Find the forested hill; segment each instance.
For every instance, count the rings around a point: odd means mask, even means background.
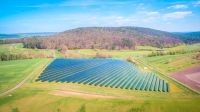
[[[179,35],[178,38],[184,41],[184,42],[189,44],[194,43],[199,43],[200,41],[200,31],[196,32],[179,32],[173,33]]]
[[[25,39],[24,44],[25,42],[25,47],[29,47],[34,48],[34,47],[41,48],[50,48],[57,49],[66,48],[70,49],[79,48],[87,48],[108,49],[134,49],[136,45],[147,45],[159,47],[171,47],[183,43],[182,40],[179,39],[176,34],[171,33],[152,29],[148,28],[136,27],[82,27],[84,28],[79,28],[65,31],[57,34],[55,35],[48,36],[44,38],[33,39],[29,38]],[[38,44],[33,44],[34,42]]]
[[[82,49],[91,49],[89,48],[96,49],[135,49],[136,44],[137,45],[146,45],[158,47],[162,48],[163,47],[172,47],[180,44],[187,43],[196,43],[200,42],[199,37],[199,33],[172,33],[153,29],[140,27],[81,27],[83,28],[78,28],[64,31],[64,32],[57,33],[53,35],[45,36],[42,38],[35,36],[33,37],[35,38],[26,38],[13,40],[5,40],[5,42],[2,41],[1,43],[12,43],[16,41],[19,42],[23,42],[25,47],[30,48],[56,49],[77,49],[75,48]]]

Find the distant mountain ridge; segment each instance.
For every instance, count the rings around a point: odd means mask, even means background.
[[[0,34],[0,38],[22,38],[26,37],[39,36],[47,36],[52,35],[58,33],[56,32],[38,32],[34,33],[21,33],[7,34]]]
[[[196,31],[198,32],[177,32],[173,33],[179,35],[179,37],[178,38],[184,41],[184,42],[189,44],[194,43],[199,43],[200,41],[200,31]]]
[[[0,34],[0,38],[19,38],[20,36],[16,34]]]

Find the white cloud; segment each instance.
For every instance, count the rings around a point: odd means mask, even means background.
[[[163,17],[165,20],[168,19],[180,19],[185,17],[193,13],[190,11],[184,11],[180,12],[176,11],[178,12],[167,13],[163,15]]]
[[[111,21],[113,21],[115,25],[129,25],[134,23],[137,22],[136,18],[132,16],[125,17],[121,16],[115,16],[117,17],[113,16],[111,19]]]
[[[188,8],[188,6],[183,4],[176,4],[178,5],[174,5],[167,7],[170,9],[183,9]]]
[[[59,6],[85,6],[96,5],[98,3],[94,2],[90,1],[91,2],[64,2],[59,4]]]
[[[105,25],[112,26],[131,25],[136,22],[139,23],[139,21],[134,16],[130,16],[114,15],[110,15],[104,16],[106,15],[99,15],[83,14],[70,14],[64,15],[66,14],[63,14],[59,15],[55,15],[57,16],[53,18],[49,17],[47,17],[52,19],[52,21],[61,21],[66,23],[70,23],[67,25],[79,26],[77,25],[82,26],[101,26]]]
[[[38,5],[33,5],[21,6],[16,6],[19,7],[25,7],[38,8],[43,8],[52,7],[54,5],[50,4],[40,4]]]
[[[193,5],[196,6],[200,6],[200,1],[196,1],[198,2],[194,2]]]
[[[151,12],[146,12],[146,15],[149,16],[158,16],[159,14],[159,12],[155,11]]]
[[[44,4],[29,5],[25,6],[16,6],[19,7],[29,7],[38,8],[42,8],[57,7],[66,7],[70,6],[74,7],[75,6],[80,7],[84,7],[96,5],[112,5],[110,6],[115,5],[124,5],[132,3],[131,1],[122,2],[118,1],[111,1],[113,2],[105,1],[106,2],[100,1],[95,1],[91,0],[90,2],[90,0],[86,2],[87,1],[82,0],[84,1],[67,1],[59,3],[51,4],[46,3]]]
[[[78,1],[80,2],[74,1],[67,1],[69,2],[64,2],[59,4],[59,6],[85,6],[100,5],[121,5],[129,3],[130,2],[126,2],[114,1],[110,2],[106,1],[101,2],[103,1],[86,1],[88,2],[84,1]]]

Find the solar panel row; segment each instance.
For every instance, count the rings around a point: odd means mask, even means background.
[[[36,81],[46,81],[53,82],[51,81],[62,82],[66,82],[79,83],[92,85],[97,86],[102,86],[114,88],[130,89],[132,90],[137,89],[135,90],[158,91],[169,92],[170,88],[168,82],[167,84],[165,80],[160,79],[156,74],[152,73],[143,73],[137,66],[133,64],[123,60],[111,59],[55,59],[43,72]]]

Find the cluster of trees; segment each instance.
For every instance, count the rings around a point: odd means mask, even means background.
[[[22,59],[26,59],[39,58],[55,58],[55,52],[53,51],[48,52],[50,53],[40,52],[35,53],[31,51],[26,51],[24,52],[18,53],[14,53],[8,52],[0,53],[0,61],[16,60]]]
[[[196,54],[194,58],[198,60],[200,60],[200,54]]]
[[[21,54],[17,54],[5,53],[1,53],[0,56],[0,61],[14,60],[21,59],[25,59],[25,57]]]
[[[178,38],[182,40],[186,43],[188,44],[199,43],[200,41],[200,32],[185,32],[181,33],[174,33],[180,36]]]
[[[11,39],[0,39],[0,44],[7,44],[18,43],[22,43],[23,41],[23,39],[21,38],[13,38]]]
[[[195,49],[197,50],[180,50],[166,51],[155,51],[147,55],[148,57],[161,56],[166,55],[170,55],[183,54],[189,53],[200,52],[200,49]]]
[[[129,56],[129,58],[128,56],[126,60],[129,62],[137,65],[138,63],[137,62],[133,57]]]
[[[86,38],[88,39],[82,38],[59,38],[61,37],[53,38],[49,37],[45,38],[38,38],[34,37],[32,38],[27,38],[23,40],[24,47],[26,48],[30,48],[47,49],[55,49],[59,50],[74,49],[113,49],[111,50],[118,49],[116,50],[125,49],[135,49],[135,42],[134,40],[129,38],[116,39],[106,38],[92,39]]]
[[[0,39],[0,44],[4,44],[4,40]]]
[[[101,52],[97,52],[95,58],[112,58],[112,54],[111,56],[109,53]]]
[[[126,46],[128,49],[135,49],[135,45],[136,46],[134,42],[132,41],[130,40],[132,39],[127,38],[123,38],[122,41],[122,45],[125,49]]]
[[[40,38],[34,37],[30,37],[32,38],[25,38],[23,39],[23,43],[25,48],[37,48],[42,49],[42,43],[41,45],[42,41]]]

